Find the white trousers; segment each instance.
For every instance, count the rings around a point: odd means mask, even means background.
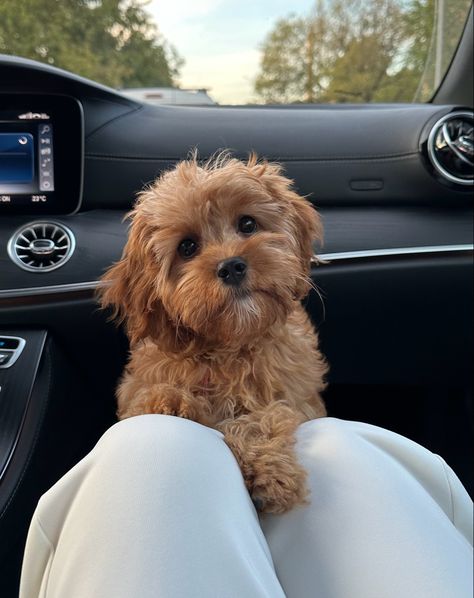
[[[472,598],[472,504],[462,485],[442,459],[403,437],[370,425],[327,418],[304,423],[298,430],[297,454],[310,475],[311,503],[283,515],[258,518],[234,458],[219,432],[180,418],[149,414],[121,421],[106,432],[93,451],[41,498],[31,524],[24,559],[20,598],[262,598]]]

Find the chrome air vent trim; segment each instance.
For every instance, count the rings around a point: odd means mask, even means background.
[[[8,242],[7,251],[10,258],[18,267],[29,272],[42,273],[50,272],[63,266],[73,255],[76,243],[75,238],[71,230],[63,224],[52,221],[33,221],[17,229]]]
[[[430,161],[437,172],[446,180],[459,185],[470,186],[474,185],[474,135],[473,131],[474,123],[474,113],[470,111],[456,111],[444,116],[435,123],[430,132],[427,143],[427,148]]]

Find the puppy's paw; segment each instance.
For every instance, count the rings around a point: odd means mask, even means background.
[[[147,406],[152,408],[154,413],[160,413],[160,414],[180,417],[188,419],[195,419],[197,412],[190,398],[177,389],[171,387],[167,387],[165,392],[161,391],[158,397],[147,402]]]
[[[148,387],[142,390],[140,394],[136,396],[134,401],[128,404],[124,410],[118,413],[120,419],[137,415],[152,414],[160,414],[180,417],[202,423],[206,424],[209,416],[209,408],[205,401],[199,397],[195,397],[181,390],[170,385],[163,384],[159,384]]]
[[[307,502],[308,492],[306,482],[306,473],[302,467],[294,461],[290,463],[286,459],[282,461],[277,458],[261,458],[256,465],[252,482],[249,489],[256,509],[262,513],[271,513],[278,514],[286,512],[297,506]]]

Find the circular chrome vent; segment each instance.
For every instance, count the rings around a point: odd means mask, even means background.
[[[451,182],[462,185],[473,185],[474,179],[474,136],[473,132],[474,120],[474,112],[458,111],[447,115],[437,121],[431,130],[428,140],[428,152],[431,162],[438,173]]]
[[[49,272],[63,266],[73,254],[75,246],[75,239],[73,233],[65,226],[59,223],[38,221],[24,226],[15,232],[8,242],[8,253],[13,262],[22,269],[33,272]]]

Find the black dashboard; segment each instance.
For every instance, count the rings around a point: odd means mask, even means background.
[[[436,123],[467,108],[447,105],[403,105],[263,107],[179,107],[142,105],[100,85],[54,68],[18,58],[2,57],[0,63],[2,85],[0,95],[0,209],[2,215],[0,257],[0,300],[10,302],[30,291],[36,295],[56,292],[47,288],[64,285],[60,292],[92,287],[103,270],[120,255],[127,229],[122,220],[138,190],[195,148],[203,159],[226,147],[241,158],[253,151],[266,158],[280,162],[300,193],[305,194],[320,210],[326,225],[325,246],[315,250],[329,254],[417,247],[466,246],[472,243],[471,186],[444,178],[428,156],[427,141]],[[74,251],[58,266],[49,241],[41,242],[42,228],[28,230],[22,241],[21,225],[52,223],[45,235],[61,237],[61,225],[71,238],[64,254],[74,245]]]

